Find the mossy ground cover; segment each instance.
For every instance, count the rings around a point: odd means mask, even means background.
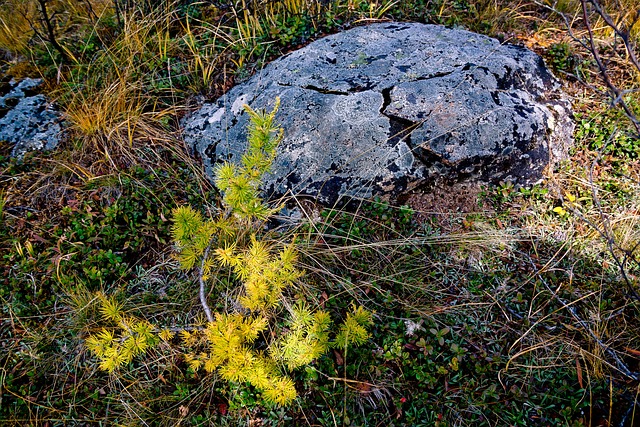
[[[0,146],[0,244],[4,274],[0,280],[0,422],[4,425],[292,425],[558,426],[637,425],[640,358],[637,278],[639,147],[626,116],[608,104],[593,56],[569,34],[558,12],[564,13],[579,41],[585,38],[580,1],[550,3],[477,1],[329,2],[280,1],[231,3],[90,1],[82,4],[53,0],[46,2],[59,51],[39,19],[39,2],[7,2],[0,5],[0,46],[6,53],[0,69],[8,76],[45,76],[47,88],[70,120],[69,139],[54,152],[10,160],[8,146]],[[572,158],[548,175],[544,184],[524,190],[506,184],[481,191],[476,208],[435,213],[373,200],[354,212],[314,208],[301,202],[304,221],[294,225],[276,221],[268,239],[294,235],[305,280],[286,292],[292,300],[302,299],[340,319],[356,302],[375,314],[367,344],[351,349],[333,349],[312,363],[293,372],[298,399],[285,407],[266,403],[259,390],[247,384],[222,381],[218,374],[194,371],[184,357],[184,342],[176,336],[114,373],[105,373],[84,342],[101,329],[100,297],[108,294],[128,315],[170,328],[205,326],[196,275],[180,270],[171,237],[172,209],[187,204],[211,219],[220,211],[220,198],[180,142],[177,120],[203,99],[213,99],[271,59],[323,34],[381,19],[410,20],[465,27],[507,41],[526,44],[544,57],[574,98],[577,129]],[[594,31],[616,86],[632,89],[639,79],[609,27],[594,18]],[[630,26],[631,40],[637,43],[638,25],[633,26],[632,4],[603,3],[616,22]],[[213,310],[223,310],[228,303],[229,276],[223,276],[208,295]],[[627,104],[639,114],[634,91],[624,94]]]

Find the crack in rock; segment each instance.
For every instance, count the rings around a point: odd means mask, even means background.
[[[401,141],[405,142],[409,148],[411,145],[411,134],[415,128],[421,124],[411,120],[390,114],[386,112],[387,107],[391,104],[392,100],[391,97],[391,93],[394,87],[390,87],[384,88],[380,91],[383,97],[383,103],[379,111],[381,114],[389,119],[390,126],[389,131],[389,143],[394,146]]]
[[[305,89],[314,91],[319,93],[331,95],[349,95],[349,92],[346,92],[337,90],[325,89],[317,87],[313,85],[309,85],[302,87]]]

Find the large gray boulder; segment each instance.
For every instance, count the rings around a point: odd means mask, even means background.
[[[277,118],[284,128],[284,136],[271,173],[264,179],[264,190],[272,197],[288,194],[309,195],[328,205],[377,196],[393,200],[419,186],[438,185],[465,180],[490,182],[509,181],[526,186],[542,179],[542,169],[565,157],[572,140],[573,126],[570,103],[538,55],[522,47],[501,44],[495,39],[466,31],[413,23],[385,23],[356,28],[324,38],[272,62],[247,82],[235,87],[214,103],[206,105],[183,120],[185,141],[201,156],[209,174],[217,162],[239,159],[246,146],[247,115],[241,106],[248,103],[253,109],[271,108],[277,96],[282,103]]]
[[[12,156],[22,158],[28,151],[39,150],[50,150],[56,147],[62,138],[63,130],[61,125],[62,121],[61,115],[43,95],[37,93],[38,88],[42,83],[41,79],[26,78],[18,82],[14,80],[4,83],[0,89],[0,141],[6,141],[13,144]]]

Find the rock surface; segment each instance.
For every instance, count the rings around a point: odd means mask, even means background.
[[[247,114],[241,108],[244,103],[255,109],[271,108],[276,97],[282,98],[277,118],[286,132],[272,170],[264,180],[264,189],[272,198],[284,194],[309,195],[327,205],[376,196],[394,200],[416,187],[468,180],[488,182],[510,181],[526,186],[540,180],[545,167],[565,157],[572,140],[573,126],[570,102],[539,56],[523,47],[501,44],[495,39],[465,31],[430,25],[403,23],[386,23],[357,28],[324,38],[274,61],[247,82],[235,87],[214,103],[205,105],[183,121],[185,141],[201,155],[209,174],[217,162],[238,160],[246,145]]]
[[[18,82],[14,80],[3,84],[0,91],[0,140],[15,144],[12,150],[12,156],[22,158],[28,151],[39,150],[51,150],[57,146],[62,136],[61,116],[52,106],[42,94],[37,94],[37,88],[42,84],[42,80],[27,78]]]

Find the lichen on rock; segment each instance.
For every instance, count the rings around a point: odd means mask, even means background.
[[[14,144],[11,155],[21,159],[27,152],[37,150],[51,150],[57,146],[62,136],[63,130],[61,124],[62,120],[61,116],[44,95],[37,93],[37,89],[42,83],[41,79],[26,78],[18,82],[14,80],[4,83],[0,95],[0,141],[5,141]]]

